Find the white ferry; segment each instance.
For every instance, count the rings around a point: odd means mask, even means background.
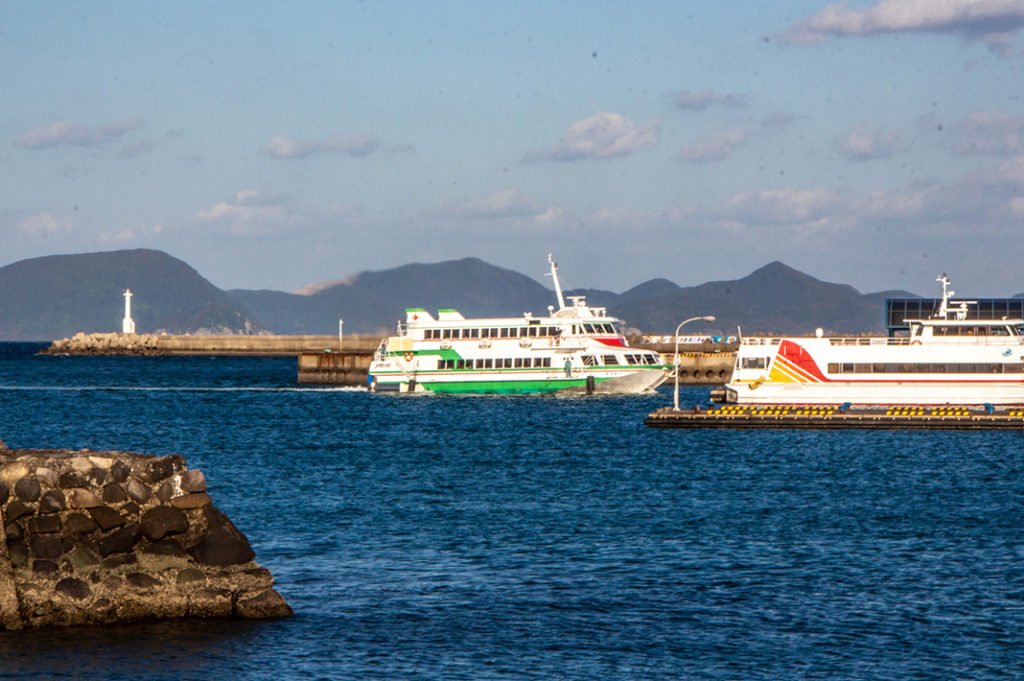
[[[467,319],[454,309],[439,309],[436,318],[421,308],[406,309],[406,321],[398,324],[397,335],[384,338],[369,368],[370,390],[395,390],[404,392],[491,393],[539,393],[559,391],[598,393],[637,393],[654,389],[665,380],[671,369],[657,353],[631,348],[619,328],[620,320],[607,315],[605,308],[587,306],[584,296],[568,296],[572,304],[566,305],[558,279],[556,263],[548,256],[559,308],[549,307],[547,316],[534,317],[530,312],[521,317]]]
[[[937,310],[928,318],[905,320],[910,334],[903,337],[824,337],[819,328],[816,337],[780,338],[756,337],[741,338],[732,379],[724,388],[724,402],[758,404],[867,404],[871,405],[1024,404],[1024,319],[969,319],[968,306],[978,301],[953,301],[948,278],[944,274],[937,279],[942,285],[942,298]]]

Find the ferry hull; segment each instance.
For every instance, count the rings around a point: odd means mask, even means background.
[[[784,383],[729,383],[725,390],[725,402],[741,404],[824,404],[833,405],[846,403],[864,405],[1024,405],[1024,383],[1015,381],[1006,383],[986,382],[918,382],[904,381],[896,384],[878,382]]]
[[[555,376],[514,379],[504,377],[464,379],[449,376],[415,377],[390,379],[384,376],[377,376],[372,388],[377,391],[420,392],[430,392],[454,394],[532,394],[555,393],[608,394],[634,394],[652,391],[666,380],[666,372],[661,368],[637,369],[625,375],[608,378],[593,376],[575,376],[571,377]]]

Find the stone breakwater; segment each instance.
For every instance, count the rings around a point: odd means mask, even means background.
[[[321,335],[198,335],[99,333],[80,333],[68,338],[56,340],[41,354],[60,355],[211,355],[244,356],[297,356],[303,353],[347,352],[372,353],[380,342],[380,337],[369,335],[346,335],[342,344],[337,336]]]
[[[188,617],[274,618],[293,614],[289,606],[274,589],[271,573],[254,562],[254,553],[246,537],[212,503],[202,471],[187,468],[184,458],[176,454],[162,457],[114,451],[10,450],[0,440],[0,630],[45,626],[63,626]]]

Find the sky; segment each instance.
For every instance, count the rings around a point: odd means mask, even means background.
[[[43,255],[152,247],[184,260],[220,288],[291,290],[365,271],[473,256],[545,281],[548,252],[559,262],[563,286],[624,290],[659,276],[683,286],[740,278],[773,261],[866,292],[896,289],[937,296],[936,276],[947,272],[958,294],[997,297],[1024,291],[1024,0],[893,0],[836,3],[808,0],[693,2],[485,2],[63,2],[11,0],[0,6],[0,266]]]

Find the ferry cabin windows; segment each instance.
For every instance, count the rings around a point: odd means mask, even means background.
[[[454,340],[463,339],[467,340],[533,337],[556,337],[561,335],[561,328],[554,326],[541,326],[533,325],[518,327],[455,328],[428,328],[423,330],[423,339],[428,340],[439,340],[443,339]]]
[[[1024,367],[1018,364],[1002,363],[829,363],[827,369],[830,374],[943,374],[1019,374],[1024,372]]]
[[[428,340],[486,339],[531,338],[545,338],[561,336],[563,331],[561,327],[540,325],[538,320],[532,320],[527,326],[502,327],[448,328],[427,328],[423,330],[423,339]],[[584,323],[582,324],[572,324],[568,329],[571,335],[608,335],[617,336],[618,332],[612,323]]]
[[[456,360],[438,359],[438,370],[470,370],[550,368],[552,364],[552,357],[518,357],[516,358],[492,358],[460,359]],[[582,364],[590,367],[602,365],[606,366],[635,365],[657,365],[659,361],[657,355],[650,353],[636,353],[617,356],[612,354],[599,356],[591,355],[581,355]]]
[[[758,369],[763,370],[767,368],[768,362],[768,357],[741,357],[741,369]]]
[[[551,361],[550,357],[528,357],[526,358],[497,358],[475,359],[460,359],[456,360],[438,359],[438,370],[477,370],[523,368],[551,368]]]
[[[1016,335],[1011,327],[991,326],[935,326],[933,329],[933,335],[938,336],[1005,336]]]

